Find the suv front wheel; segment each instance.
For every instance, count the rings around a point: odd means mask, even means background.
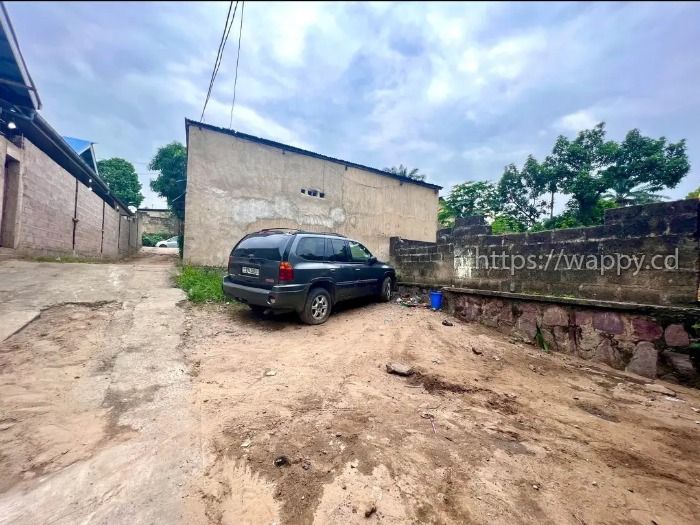
[[[303,322],[307,324],[316,325],[324,323],[329,317],[331,310],[331,297],[328,291],[323,288],[314,288],[309,293],[303,310],[300,315]]]
[[[379,297],[380,302],[388,302],[391,300],[392,290],[392,281],[391,277],[386,277],[383,281],[381,287]]]

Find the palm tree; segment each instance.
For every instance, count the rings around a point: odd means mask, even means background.
[[[629,179],[619,179],[612,188],[602,195],[603,198],[610,200],[619,206],[626,206],[652,203],[667,200],[666,196],[659,194],[654,191],[657,189],[650,184],[644,184],[636,186],[630,186]]]
[[[426,176],[426,175],[420,173],[418,168],[414,168],[409,171],[408,167],[402,165],[401,163],[398,167],[394,166],[395,167],[385,168],[384,171],[400,176],[410,178],[415,180],[424,181]]]

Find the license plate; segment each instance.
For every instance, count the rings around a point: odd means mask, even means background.
[[[255,276],[259,276],[259,270],[258,268],[254,268],[242,266],[241,270],[242,274],[252,275]]]

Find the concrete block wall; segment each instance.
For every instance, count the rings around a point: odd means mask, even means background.
[[[21,160],[21,176],[23,189],[20,202],[20,220],[17,250],[26,253],[41,255],[50,255],[71,254],[73,250],[73,221],[75,205],[75,197],[77,180],[42,152],[29,141],[24,140],[24,154]]]
[[[0,136],[0,157],[3,162],[9,151],[19,163],[19,190],[14,192],[16,196],[17,219],[14,229],[14,248],[21,254],[54,256],[71,255],[86,257],[116,258],[128,255],[138,250],[141,244],[137,234],[138,227],[136,216],[130,221],[124,221],[122,238],[119,237],[119,212],[65,170],[27,139],[23,139],[21,148]],[[2,186],[7,178],[3,172],[0,182]],[[132,228],[131,241],[128,235]]]
[[[119,231],[120,214],[110,206],[106,205],[104,207],[104,237],[102,246],[103,250],[103,257],[117,259],[120,254],[118,249]]]
[[[144,234],[159,233],[167,233],[173,235],[177,235],[181,229],[181,221],[169,210],[154,210],[145,209],[137,211],[139,226],[139,238]]]
[[[78,187],[77,212],[77,218],[75,234],[75,252],[88,257],[100,257],[102,248],[102,223],[103,205],[104,201],[92,192],[89,188],[79,182]]]
[[[131,217],[127,220],[129,228],[129,252],[133,254],[135,252],[141,247],[141,240],[138,234],[139,232],[138,219],[135,217]]]
[[[130,228],[128,219],[125,218],[125,216],[121,216],[119,222],[119,228],[118,226],[119,234],[118,245],[120,257],[125,257],[129,255],[130,247]]]
[[[695,199],[607,210],[604,224],[600,226],[515,234],[494,235],[482,216],[456,220],[455,228],[438,231],[435,244],[393,238],[390,244],[391,258],[402,281],[487,290],[661,305],[696,305],[698,297],[700,200]],[[618,254],[636,257],[643,263],[639,269],[608,269],[601,274],[600,263],[597,267],[573,269],[573,257],[580,261],[601,260],[601,256]],[[505,268],[501,260],[497,260],[496,268],[482,257],[505,254],[512,263],[514,255],[529,261],[526,267],[518,269]],[[653,269],[649,264],[652,256],[661,256],[656,262],[662,265],[668,256],[671,269]]]

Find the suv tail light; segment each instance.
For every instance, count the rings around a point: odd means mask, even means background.
[[[227,269],[229,274],[232,274],[233,272],[233,256],[229,256],[228,261],[228,265]]]
[[[279,282],[288,281],[292,281],[294,278],[294,273],[292,265],[288,262],[280,262],[279,267]]]

